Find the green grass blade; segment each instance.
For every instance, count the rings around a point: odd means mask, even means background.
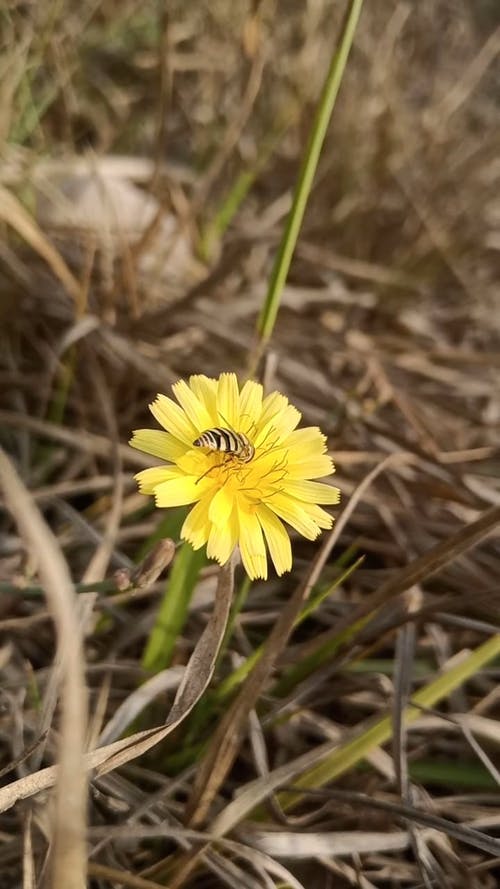
[[[157,672],[167,667],[170,663],[177,639],[186,621],[192,595],[201,569],[206,561],[204,550],[194,551],[189,544],[184,544],[176,555],[155,624],[152,630],[145,649],[142,662],[145,669],[151,672]]]
[[[313,592],[310,599],[301,612],[298,623],[302,622],[309,616],[314,613],[317,609],[331,594],[339,586],[339,581],[337,578],[334,582],[330,583],[316,593]],[[364,561],[365,556],[360,556],[354,563],[347,567],[345,572],[342,576],[342,583],[355,571],[361,566]]]
[[[264,648],[264,643],[260,644],[247,659],[222,682],[216,692],[217,700],[222,701],[232,694],[235,689],[244,681],[260,658]],[[295,623],[295,627],[299,626],[324,600],[328,596],[339,586],[353,573],[363,559],[358,559],[355,563],[350,566],[331,584],[324,590],[314,595],[313,604],[310,602],[306,603]]]
[[[215,245],[220,241],[250,189],[255,179],[256,171],[252,170],[245,170],[240,173],[221,206],[212,220],[206,227],[202,234],[199,247],[200,255],[204,261],[209,261],[213,254]]]
[[[279,308],[282,291],[286,280],[318,163],[320,154],[352,44],[362,6],[364,0],[352,0],[339,46],[333,57],[319,102],[308,144],[301,167],[292,205],[274,266],[265,302],[258,320],[257,330],[260,340],[260,349],[264,346],[272,334]]]
[[[470,760],[455,762],[447,760],[439,761],[425,759],[409,764],[408,768],[410,779],[426,786],[431,785],[454,790],[456,792],[460,790],[477,792],[481,790],[489,790],[494,791],[498,789],[498,784],[488,770],[480,763]]]
[[[361,734],[332,752],[320,763],[302,774],[294,783],[299,788],[319,788],[334,780],[355,766],[377,747],[387,742],[392,737],[393,719],[391,714],[377,721]],[[404,711],[404,723],[408,724],[416,720],[421,714],[421,708],[431,708],[435,706],[500,654],[500,633],[489,639],[462,661],[452,667],[430,683],[423,687],[412,696],[412,702]],[[280,804],[285,809],[289,809],[299,803],[303,795],[298,792],[280,794]]]

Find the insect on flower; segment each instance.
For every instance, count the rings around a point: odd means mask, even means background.
[[[236,432],[227,428],[221,427],[217,427],[204,431],[193,443],[194,447],[206,448],[233,456],[244,463],[249,462],[255,456],[255,448],[245,434]]]
[[[284,522],[312,541],[332,524],[334,518],[322,507],[339,503],[339,490],[327,483],[316,481],[335,472],[332,460],[326,453],[326,439],[318,427],[296,428],[302,416],[281,392],[273,392],[266,396],[260,383],[248,380],[240,390],[235,374],[223,373],[217,380],[199,374],[189,378],[189,384],[181,380],[172,387],[177,403],[163,394],[149,407],[163,430],[142,429],[135,432],[130,443],[133,447],[162,459],[166,463],[139,472],[136,477],[141,493],[154,495],[157,507],[193,505],[182,526],[181,537],[197,549],[207,545],[207,555],[224,565],[238,545],[243,564],[250,578],[267,578],[267,549],[279,576],[292,568],[291,538]]]

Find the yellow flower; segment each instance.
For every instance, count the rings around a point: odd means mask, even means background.
[[[278,575],[290,570],[292,563],[290,539],[282,520],[311,541],[332,525],[332,517],[318,504],[331,505],[339,502],[339,489],[313,480],[332,474],[335,467],[326,452],[326,439],[318,427],[296,428],[302,416],[281,393],[275,391],[264,398],[262,385],[252,381],[245,382],[240,392],[235,374],[223,372],[218,380],[199,375],[190,377],[189,382],[179,381],[172,388],[178,403],[160,393],[149,408],[165,431],[146,429],[135,431],[130,443],[133,447],[167,461],[169,465],[145,469],[136,475],[140,492],[154,496],[158,508],[195,504],[183,524],[180,536],[197,549],[207,544],[207,555],[222,564],[227,562],[235,547],[239,546],[244,567],[251,579],[267,577],[266,543]],[[215,428],[226,430],[225,443],[229,450],[238,450],[237,441],[251,444],[249,452],[238,454],[193,445],[201,434]]]

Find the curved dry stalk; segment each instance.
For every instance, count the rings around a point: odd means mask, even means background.
[[[234,584],[234,565],[232,559],[220,571],[213,612],[189,660],[170,712],[164,725],[140,732],[88,753],[84,758],[84,770],[95,770],[97,775],[101,775],[121,766],[146,752],[165,738],[187,717],[210,683],[225,632],[231,604]],[[19,800],[27,798],[53,785],[57,778],[57,767],[49,767],[24,777],[0,790],[0,812],[8,809]]]
[[[66,562],[53,535],[6,455],[0,450],[0,480],[6,503],[15,520],[27,546],[36,554],[40,573],[46,592],[48,606],[55,622],[57,634],[56,666],[61,677],[61,712],[58,777],[53,825],[52,889],[83,889],[86,885],[86,816],[87,778],[84,763],[84,750],[87,716],[87,700],[81,634],[76,598]]]

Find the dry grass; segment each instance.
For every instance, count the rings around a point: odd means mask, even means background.
[[[328,435],[345,509],[332,538],[313,544],[296,539],[293,575],[252,586],[217,662],[216,652],[228,618],[228,589],[212,564],[201,568],[170,668],[150,678],[141,666],[165,584],[157,578],[172,554],[160,548],[144,563],[145,547],[178,533],[178,516],[163,521],[137,493],[132,473],[149,462],[126,445],[131,429],[148,424],[147,403],[180,376],[233,370],[243,375],[255,348],[255,327],[344,6],[321,0],[303,2],[160,4],[105,0],[100,4],[4,4],[1,93],[0,372],[0,439],[30,494],[25,506],[4,488],[0,558],[2,648],[0,888],[83,885],[64,879],[64,856],[82,849],[83,825],[68,840],[63,825],[81,799],[83,771],[63,785],[73,758],[84,757],[88,772],[88,886],[93,887],[363,887],[496,887],[500,878],[497,753],[500,742],[498,679],[500,456],[500,310],[497,282],[500,239],[498,92],[500,25],[496,3],[460,0],[366,3],[321,161],[262,375]],[[78,689],[78,654],[61,684],[61,659],[69,634],[81,634],[89,703],[89,729],[68,720],[70,688]],[[73,588],[49,573],[66,563],[80,596],[76,630]],[[401,717],[416,689],[422,709],[406,726]],[[315,608],[300,612],[311,589]],[[435,688],[440,671],[449,684]]]

